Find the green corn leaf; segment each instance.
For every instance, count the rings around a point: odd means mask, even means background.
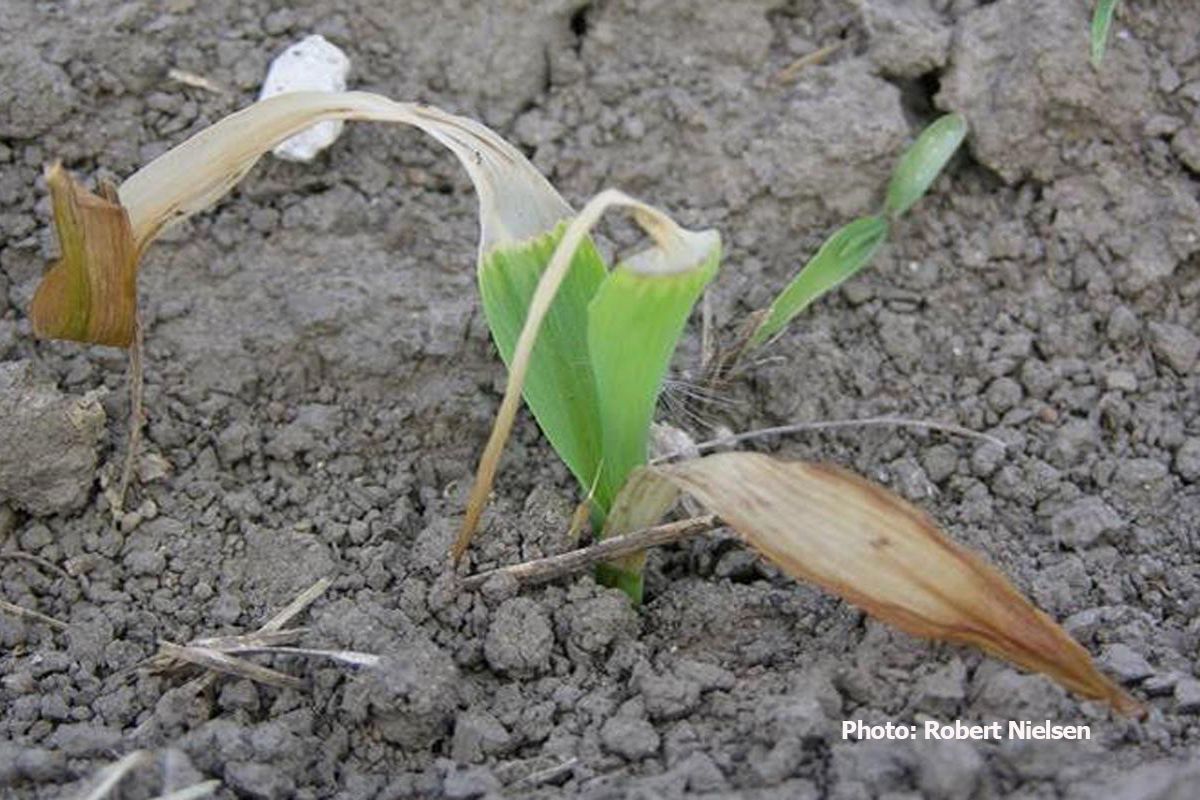
[[[1117,0],[1099,0],[1096,5],[1091,25],[1091,60],[1093,67],[1099,68],[1104,57],[1111,26],[1115,13]]]
[[[961,114],[953,113],[941,117],[925,128],[916,141],[902,156],[893,172],[888,188],[884,214],[893,219],[906,211],[923,196],[961,144],[967,133],[967,122]]]
[[[523,389],[523,397],[548,440],[586,491],[593,483],[600,460],[600,427],[595,383],[587,355],[587,307],[608,272],[592,242],[586,239],[573,256],[571,264],[542,324]],[[526,319],[532,296],[566,228],[562,223],[552,231],[521,243],[495,247],[481,259],[478,276],[483,308],[495,342],[506,365],[511,365],[516,343]]]
[[[643,271],[627,263],[618,265],[600,287],[588,308],[588,349],[595,374],[604,459],[601,477],[596,489],[595,502],[607,511],[632,470],[647,460],[649,432],[658,396],[671,358],[694,305],[717,270],[720,252],[719,240],[714,233],[707,249],[691,267],[679,272],[661,273]]]
[[[481,282],[490,323],[509,368],[508,386],[477,472],[462,525],[451,552],[453,561],[461,557],[475,532],[495,478],[500,456],[513,424],[520,398],[524,395],[555,448],[570,465],[591,500],[593,522],[603,527],[615,498],[632,469],[645,462],[654,408],[670,358],[693,306],[717,268],[721,239],[715,231],[692,232],[681,228],[664,213],[613,189],[599,193],[555,235],[514,262],[484,264]],[[627,259],[599,282],[603,269],[598,257],[587,257],[582,268],[575,263],[581,249],[591,248],[587,234],[610,208],[626,208],[653,240],[653,246]],[[626,591],[635,602],[641,598],[640,560],[614,583]],[[563,291],[567,295],[550,349],[539,350]],[[541,389],[529,394],[527,387],[536,373]],[[580,326],[586,326],[586,346],[578,347]],[[594,398],[596,418],[588,418],[589,397]],[[502,265],[503,281],[492,275]],[[565,402],[573,406],[565,413],[560,406]]]
[[[817,299],[853,275],[869,262],[887,237],[889,223],[881,215],[857,219],[832,234],[796,277],[773,301],[763,322],[751,339],[751,346],[759,345],[776,335],[797,315]]]
[[[714,231],[690,268],[671,272],[648,271],[626,262],[616,267],[599,289],[588,310],[588,345],[597,388],[604,458],[594,500],[600,514],[608,512],[633,470],[647,462],[650,426],[668,366],[691,311],[719,267],[720,239]],[[636,602],[641,601],[643,554],[636,554],[617,564],[601,565],[596,572],[599,581],[624,590]],[[602,535],[623,532],[606,523]],[[629,527],[613,519],[620,528]]]

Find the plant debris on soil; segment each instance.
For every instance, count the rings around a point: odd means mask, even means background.
[[[1200,782],[1200,16],[1158,2],[1120,3],[1102,65],[1089,62],[1090,1],[814,0],[379,3],[309,0],[284,10],[262,0],[64,5],[11,0],[0,17],[0,753],[0,797],[107,797],[149,798],[187,790],[224,798],[587,797],[903,798],[1181,798]],[[115,524],[107,491],[119,483],[130,416],[123,351],[35,341],[26,312],[45,265],[57,256],[42,168],[56,160],[92,184],[121,178],[186,137],[254,99],[273,55],[307,34],[321,34],[351,57],[351,87],[426,102],[483,120],[524,150],[575,205],[612,185],[726,237],[727,265],[709,290],[712,318],[724,329],[765,304],[833,229],[879,205],[891,166],[918,130],[944,111],[962,112],[971,126],[964,152],[894,231],[871,267],[810,309],[712,397],[698,397],[701,338],[698,318],[677,357],[664,420],[701,439],[798,422],[898,416],[966,427],[1004,442],[965,439],[931,428],[837,427],[745,443],[788,458],[837,463],[884,484],[928,511],[954,539],[987,556],[1149,709],[1135,722],[977,652],[915,640],[773,570],[723,530],[651,550],[642,608],[583,573],[526,585],[503,573],[467,590],[445,562],[505,378],[475,299],[475,199],[456,162],[415,132],[353,125],[310,165],[265,159],[227,201],[166,234],[141,266],[146,427],[134,485]],[[523,411],[467,566],[473,574],[567,551],[577,487]],[[857,741],[841,735],[843,720],[875,725],[1022,720],[1091,727],[1090,741]],[[150,669],[164,645],[248,663],[289,679],[275,686],[238,674]],[[277,635],[251,636],[321,580],[331,585]],[[610,251],[629,252],[638,233],[619,223],[604,228]]]

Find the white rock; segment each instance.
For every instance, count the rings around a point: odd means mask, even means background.
[[[316,91],[337,92],[344,91],[351,62],[343,51],[319,35],[311,35],[285,49],[270,65],[267,76],[259,96],[260,100],[286,93],[300,91]],[[340,134],[343,126],[343,121],[327,121],[319,123],[284,141],[272,151],[276,157],[292,161],[309,162],[322,150],[331,145]]]
[[[698,458],[700,454],[697,444],[691,435],[681,429],[666,423],[653,422],[651,426],[649,447],[651,452],[651,458],[676,457],[683,457],[689,459]]]

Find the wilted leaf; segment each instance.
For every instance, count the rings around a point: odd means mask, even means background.
[[[39,336],[127,348],[132,343],[137,312],[136,281],[138,254],[127,215],[110,187],[102,187],[103,196],[92,193],[72,178],[58,162],[46,170],[61,256],[46,273],[36,291],[30,311],[34,332]]]
[[[1123,714],[1139,714],[1141,705],[1095,668],[1088,653],[1052,620],[1023,597],[1001,573],[974,554],[945,537],[927,515],[887,490],[839,468],[811,463],[785,462],[754,453],[727,453],[652,469],[704,503],[757,549],[793,577],[806,580],[840,596],[887,623],[918,636],[974,645],[1027,669],[1041,672],[1085,697],[1105,700]]]

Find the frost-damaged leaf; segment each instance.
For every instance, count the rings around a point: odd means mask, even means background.
[[[125,181],[119,189],[121,201],[128,209],[136,242],[142,245],[159,231],[215,203],[244,177],[262,155],[282,141],[318,122],[335,119],[400,123],[417,127],[439,141],[455,154],[471,178],[480,200],[481,253],[500,243],[526,239],[546,232],[573,212],[529,160],[497,134],[480,123],[424,105],[398,102],[367,92],[294,92],[265,99],[225,118],[151,162]]]
[[[797,315],[817,299],[852,276],[870,261],[886,239],[889,227],[886,219],[880,216],[859,218],[844,226],[830,236],[797,276],[774,300],[762,322],[750,340],[750,346],[758,346],[777,334]]]
[[[618,536],[655,526],[676,502],[680,490],[651,469],[639,468],[631,472],[613,502],[603,527],[602,538]],[[645,550],[597,566],[599,580],[625,592],[636,605],[641,603],[643,591],[642,572],[645,562]]]
[[[66,192],[65,174],[51,182],[56,222],[63,243],[64,259],[47,273],[31,311],[39,335],[128,346],[131,340],[136,262],[152,240],[170,226],[210,206],[232,189],[267,151],[290,136],[320,121],[336,119],[399,123],[418,127],[449,148],[467,170],[480,197],[480,257],[493,246],[530,239],[549,232],[573,211],[522,154],[483,124],[423,105],[397,102],[369,93],[294,92],[260,101],[217,122],[151,162],[122,183],[114,197],[98,198],[80,190]]]
[[[758,453],[727,453],[653,469],[704,503],[764,555],[794,577],[810,581],[838,595],[884,621],[914,635],[974,645],[1025,668],[1043,673],[1084,697],[1105,700],[1121,713],[1132,715],[1145,713],[1135,700],[1097,670],[1086,651],[1045,614],[1023,597],[1001,573],[942,534],[928,516],[888,491],[846,471],[826,465],[779,461]]]
[[[923,196],[961,144],[967,134],[967,121],[961,114],[951,113],[941,117],[926,127],[897,163],[890,180],[885,201],[885,213],[893,219],[904,213]]]
[[[73,179],[58,162],[46,170],[61,256],[45,274],[31,304],[30,315],[37,336],[128,348],[133,339],[136,316],[136,279],[138,255],[128,216],[118,202],[111,186],[101,186],[102,195],[93,194]]]

